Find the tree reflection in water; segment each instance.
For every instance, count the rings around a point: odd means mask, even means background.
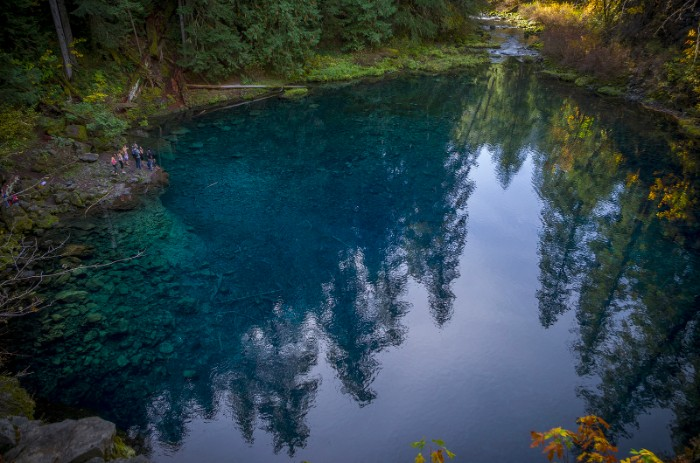
[[[577,370],[580,375],[598,377],[599,383],[594,387],[582,387],[579,394],[587,400],[589,412],[609,420],[617,436],[625,436],[630,425],[636,425],[638,416],[656,407],[672,408],[677,414],[673,434],[677,444],[684,444],[700,430],[697,411],[700,407],[698,373],[700,358],[700,300],[699,249],[695,235],[698,226],[687,209],[697,199],[690,197],[688,203],[664,204],[650,193],[659,182],[659,172],[676,172],[697,184],[697,167],[674,152],[679,146],[687,150],[688,144],[659,143],[660,152],[640,151],[636,145],[626,140],[616,140],[604,116],[567,102],[559,113],[550,118],[552,128],[539,149],[546,154],[540,161],[536,184],[543,203],[540,243],[540,320],[545,327],[555,323],[559,315],[572,308],[576,311],[579,337],[573,346],[579,360]],[[671,215],[665,213],[670,207],[687,208]]]
[[[697,179],[693,144],[671,143],[648,129],[651,122],[641,117],[631,128],[602,102],[554,91],[525,64],[509,61],[466,77],[409,78],[329,91],[316,103],[269,103],[198,118],[168,136],[175,153],[165,165],[176,180],[162,199],[166,209],[108,218],[111,229],[86,232],[83,239],[105,252],[128,252],[148,242],[154,252],[132,267],[116,267],[108,278],[92,273],[56,287],[56,292],[93,285],[96,289],[53,319],[46,313],[25,322],[27,336],[15,341],[33,356],[34,387],[45,398],[91,407],[135,431],[153,431],[159,440],[176,448],[183,443],[191,417],[214,418],[225,406],[246,441],[252,443],[258,426],[271,435],[274,451],[292,454],[305,446],[312,431],[306,421],[322,382],[313,369],[325,359],[348,396],[362,408],[379,397],[372,385],[380,372],[379,353],[406,340],[405,316],[412,307],[404,299],[411,281],[426,289],[431,317],[437,327],[449,325],[455,309],[454,286],[467,237],[468,201],[476,186],[470,176],[483,146],[490,148],[499,185],[506,190],[532,151],[535,168],[533,183],[542,203],[538,253],[540,273],[536,294],[542,326],[551,327],[565,311],[575,309],[578,326],[575,346],[578,374],[601,379],[598,386],[580,389],[590,410],[612,423],[619,435],[643,412],[658,405],[674,408],[680,442],[698,427],[699,314],[698,227],[695,218]],[[149,281],[148,291],[121,291],[109,283],[121,280]],[[101,311],[115,323],[86,322],[86,311]],[[190,162],[206,153],[206,163]]]

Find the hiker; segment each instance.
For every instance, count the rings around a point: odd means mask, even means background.
[[[147,157],[149,165],[149,170],[153,170],[154,169],[156,165],[156,161],[155,156],[152,150],[149,148],[147,151]]]
[[[117,158],[121,168],[121,172],[124,174],[125,173],[124,169],[125,161],[122,152],[118,152],[117,154]]]
[[[141,160],[140,149],[138,145],[134,143],[132,147],[132,154],[135,161],[136,167],[136,168],[140,170],[141,168]]]
[[[8,201],[8,194],[7,192],[8,188],[7,186],[3,186],[2,191],[2,199],[4,204],[7,209],[8,207],[9,209],[10,205]]]
[[[117,170],[117,160],[113,154],[111,157],[111,164],[114,170],[113,175],[115,175],[118,173]]]

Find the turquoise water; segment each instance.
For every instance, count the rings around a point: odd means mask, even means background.
[[[47,288],[58,302],[42,313],[20,321],[23,335],[12,343],[23,354],[12,367],[29,371],[23,382],[41,398],[94,411],[147,440],[153,461],[291,461],[332,462],[413,461],[412,440],[442,438],[463,462],[544,461],[539,449],[529,450],[529,431],[574,425],[575,417],[594,412],[608,419],[624,450],[634,446],[664,452],[697,430],[698,300],[699,288],[697,225],[688,218],[659,216],[657,212],[677,212],[649,197],[654,185],[676,178],[696,182],[684,161],[681,141],[663,121],[616,101],[606,101],[538,76],[526,65],[510,61],[463,75],[402,77],[374,82],[313,89],[309,98],[293,101],[272,99],[234,108],[208,112],[161,127],[162,137],[144,141],[159,150],[160,163],[170,174],[171,186],[143,210],[82,219],[57,234],[93,247],[92,263],[120,259],[144,250],[144,257],[66,276]]]

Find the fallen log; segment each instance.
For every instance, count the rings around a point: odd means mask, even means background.
[[[306,86],[300,85],[244,85],[240,84],[220,85],[191,84],[186,84],[187,88],[196,89],[212,89],[216,90],[239,89],[269,88],[277,89],[280,88],[284,89],[289,88],[307,88]]]

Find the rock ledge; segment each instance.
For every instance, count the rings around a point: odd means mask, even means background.
[[[0,451],[2,455],[1,461],[20,463],[101,463],[114,457],[116,429],[115,424],[96,417],[91,417],[78,420],[67,420],[57,423],[45,424],[39,421],[34,421],[23,417],[14,416],[7,419],[0,419]],[[148,459],[142,455],[132,458],[110,460],[122,463],[148,463]]]

